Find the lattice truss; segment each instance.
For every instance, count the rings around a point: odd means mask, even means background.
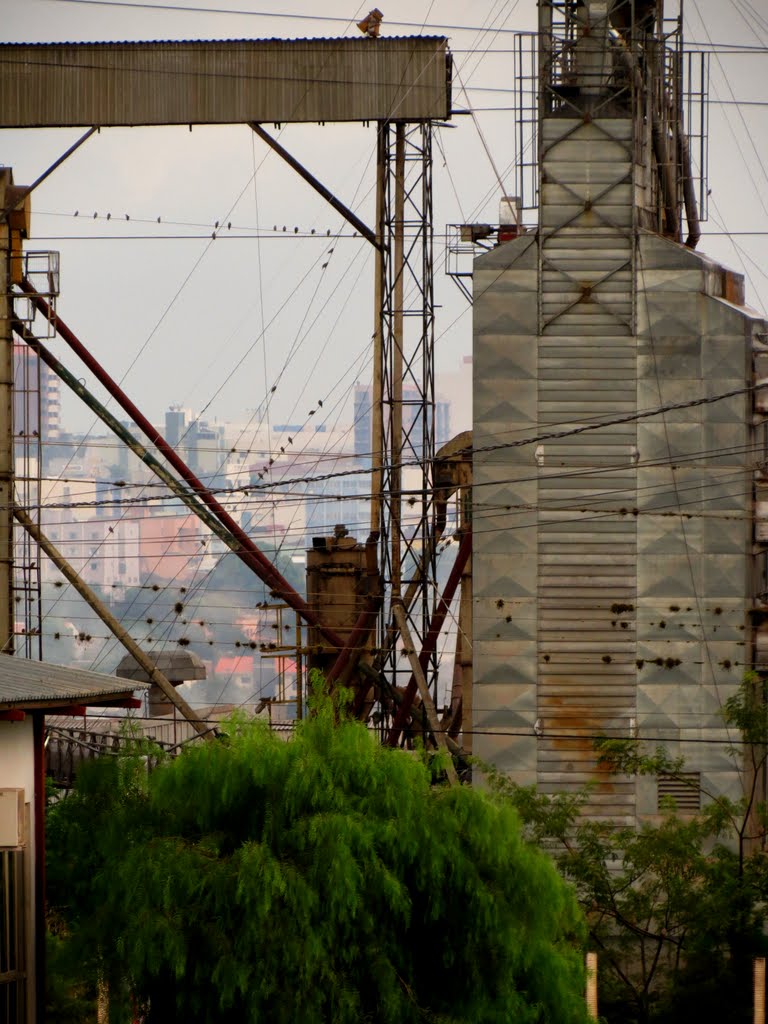
[[[393,647],[391,596],[403,596],[409,627],[420,650],[435,602],[434,495],[433,464],[435,443],[434,319],[432,196],[432,125],[427,122],[419,124],[385,123],[379,128],[379,156],[384,176],[381,233],[383,243],[381,320],[384,457],[381,538],[381,564],[386,600],[380,635],[381,667],[387,666],[394,679],[408,668],[400,665]],[[432,685],[436,678],[436,659],[433,654],[427,676]]]

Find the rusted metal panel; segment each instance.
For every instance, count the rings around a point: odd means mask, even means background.
[[[636,428],[631,424],[625,430],[606,429],[543,443],[539,450],[538,674],[537,713],[542,734],[536,761],[540,788],[548,792],[577,788],[601,776],[593,748],[596,735],[629,735],[635,718],[635,638],[636,522],[620,512],[635,505]],[[637,395],[633,334],[634,290],[631,124],[628,120],[582,124],[552,120],[542,125],[542,227],[540,247],[539,409],[552,422],[579,424],[633,413]],[[634,784],[604,775],[602,796],[589,807],[592,815],[630,821],[634,814]],[[553,351],[573,361],[568,375],[552,362]]]
[[[311,608],[322,614],[324,622],[338,632],[344,642],[349,639],[366,604],[369,593],[366,556],[366,548],[347,535],[345,528],[339,526],[334,536],[315,538],[313,547],[307,551],[307,599]],[[329,671],[339,652],[326,645],[316,629],[310,628],[308,632],[308,644],[309,650],[308,667]],[[371,641],[369,637],[365,647],[370,649]]]
[[[480,258],[475,273],[475,628],[475,752],[522,782],[537,782],[542,791],[555,792],[597,782],[590,813],[612,821],[633,821],[636,814],[656,814],[656,790],[600,772],[591,746],[595,735],[646,736],[684,754],[708,791],[738,796],[740,780],[728,753],[720,709],[752,662],[749,612],[755,575],[768,592],[766,566],[754,573],[752,541],[763,542],[764,524],[753,536],[752,501],[763,502],[764,484],[753,493],[752,468],[759,460],[753,442],[751,397],[746,395],[506,450],[498,442],[529,437],[745,387],[753,377],[752,347],[768,343],[766,324],[739,307],[739,282],[710,260],[661,237],[635,231],[625,176],[630,171],[629,126],[613,119],[607,127],[573,125],[570,139],[557,141],[565,125],[545,126],[542,146],[546,178],[540,238],[523,237]],[[753,365],[756,379],[768,378],[762,357]],[[768,641],[757,654],[768,665]],[[759,612],[768,624],[768,604]]]
[[[0,44],[0,127],[88,126],[274,122],[359,121],[393,119],[412,121],[449,118],[451,105],[450,60],[445,37],[415,37],[271,40],[23,44]]]

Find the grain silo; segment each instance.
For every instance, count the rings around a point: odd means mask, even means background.
[[[691,781],[710,791],[738,795],[740,783],[719,709],[760,653],[761,599],[766,589],[764,540],[754,513],[764,442],[762,391],[751,388],[764,358],[767,324],[744,305],[743,279],[695,251],[699,235],[695,163],[683,119],[687,98],[679,19],[665,20],[661,2],[540,1],[536,116],[529,121],[538,174],[538,226],[480,256],[474,271],[474,752],[518,781],[551,793],[596,780],[590,810],[595,816],[630,822],[656,811],[667,782],[600,776],[593,749],[594,736],[647,737],[685,756]],[[686,806],[699,805],[696,786],[686,790]]]

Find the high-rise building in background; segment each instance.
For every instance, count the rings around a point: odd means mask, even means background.
[[[30,347],[20,342],[15,342],[14,350],[14,432],[17,437],[25,435],[36,436],[38,432],[43,443],[57,440],[61,430],[61,400],[60,379],[46,364],[41,362]]]
[[[370,463],[372,455],[372,386],[357,383],[354,388],[353,408],[354,453],[362,461]],[[411,437],[413,450],[418,453],[423,449],[419,439],[421,430],[420,421],[422,402],[418,390],[405,386],[403,390],[403,433]],[[441,397],[435,401],[435,445],[436,449],[451,438],[451,403]]]

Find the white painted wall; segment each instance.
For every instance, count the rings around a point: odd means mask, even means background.
[[[34,960],[34,935],[33,931],[34,913],[34,824],[32,816],[34,805],[34,754],[32,717],[28,715],[22,722],[0,721],[0,788],[23,788],[25,796],[26,839],[25,874],[28,913],[26,923],[28,984],[27,989],[27,1020],[33,1022],[35,1009]]]

